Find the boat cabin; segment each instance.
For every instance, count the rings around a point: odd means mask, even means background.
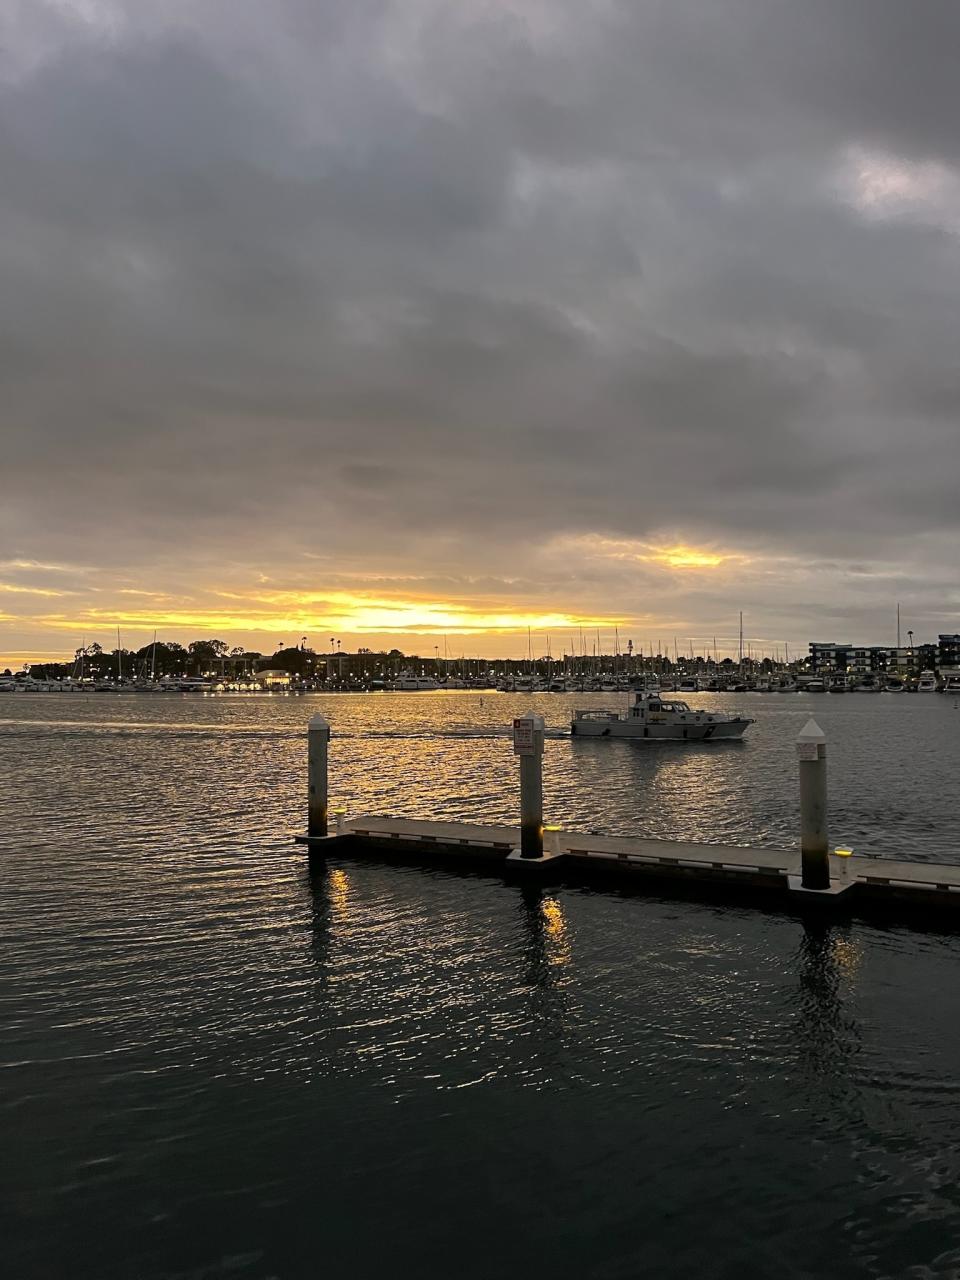
[[[653,723],[672,722],[685,722],[688,717],[695,722],[700,722],[704,717],[704,713],[692,711],[688,704],[683,700],[664,699],[658,696],[638,695],[629,712],[629,718]],[[712,720],[714,716],[706,715],[706,720]]]

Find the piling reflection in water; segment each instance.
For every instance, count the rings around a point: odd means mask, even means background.
[[[570,963],[571,946],[564,912],[556,895],[534,884],[521,885],[522,916],[527,941],[524,949],[525,979],[530,991],[530,1011],[539,1025],[537,1051],[546,1050],[548,1058],[561,1041],[566,1028],[568,1011],[563,972]]]
[[[804,1069],[821,1083],[832,1084],[841,1089],[851,1087],[849,1072],[852,1058],[861,1050],[861,1036],[858,1024],[844,1009],[845,986],[855,980],[860,962],[860,946],[852,939],[850,924],[837,924],[815,917],[805,920],[797,958],[800,993],[797,1025],[799,1058]]]

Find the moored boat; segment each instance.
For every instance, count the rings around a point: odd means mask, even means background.
[[[386,686],[393,691],[432,691],[441,688],[438,682],[434,677],[416,675],[410,671],[402,671],[396,680]]]

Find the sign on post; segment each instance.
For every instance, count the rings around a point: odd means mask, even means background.
[[[513,736],[514,754],[519,755],[535,755],[534,720],[529,717],[514,718],[513,725]]]
[[[814,741],[799,741],[796,745],[798,759],[802,761],[805,760],[815,761],[819,759],[818,743]]]

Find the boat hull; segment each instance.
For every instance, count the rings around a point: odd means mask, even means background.
[[[584,719],[574,719],[571,725],[571,736],[590,738],[615,738],[645,741],[702,742],[725,740],[740,740],[752,720],[744,718],[706,723],[673,724],[637,723],[627,720]]]

